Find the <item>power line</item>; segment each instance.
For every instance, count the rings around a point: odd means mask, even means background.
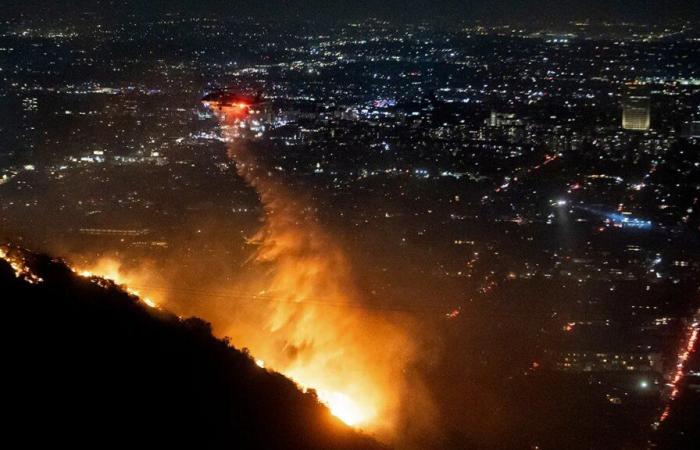
[[[143,294],[149,291],[157,291],[169,293],[184,293],[202,297],[211,297],[248,303],[262,303],[305,304],[317,306],[343,308],[350,308],[376,312],[389,312],[423,314],[432,314],[444,316],[455,310],[453,307],[426,306],[418,307],[413,307],[405,305],[389,304],[380,305],[368,303],[328,301],[318,297],[305,298],[300,300],[290,299],[286,296],[278,296],[263,294],[240,293],[235,291],[226,293],[193,288],[177,288],[169,286],[143,284],[139,285],[127,284],[128,288]],[[552,314],[551,310],[536,311],[530,309],[526,312],[479,312],[479,318],[521,319],[529,313]]]
[[[144,285],[136,285],[128,284],[127,287],[140,292],[143,291],[180,292],[206,297],[212,297],[224,299],[233,299],[244,302],[256,303],[257,302],[270,303],[303,304],[332,307],[361,309],[365,310],[395,312],[426,313],[444,314],[448,312],[445,308],[431,307],[425,307],[419,308],[402,305],[382,305],[354,302],[348,302],[328,301],[317,298],[306,298],[299,300],[294,300],[287,297],[258,294],[228,293],[218,293],[214,291],[208,291],[200,289],[188,288],[178,288],[162,286]]]

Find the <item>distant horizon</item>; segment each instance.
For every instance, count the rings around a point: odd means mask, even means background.
[[[637,1],[628,0],[583,2],[568,0],[534,0],[523,2],[508,0],[483,1],[445,0],[432,1],[420,0],[359,0],[351,2],[331,1],[269,0],[261,3],[248,0],[234,3],[217,0],[179,0],[169,1],[117,0],[78,1],[70,8],[44,0],[30,0],[26,1],[10,0],[3,8],[8,15],[35,15],[68,18],[87,13],[104,14],[105,20],[116,21],[134,14],[146,19],[174,13],[201,16],[212,14],[230,18],[250,16],[260,20],[307,20],[332,23],[374,19],[387,20],[396,23],[417,23],[426,22],[452,24],[463,22],[479,22],[490,25],[514,24],[519,25],[565,25],[571,22],[590,20],[592,24],[606,22],[656,25],[677,22],[694,22],[700,20],[700,10],[694,1],[688,0],[665,2],[659,0]]]

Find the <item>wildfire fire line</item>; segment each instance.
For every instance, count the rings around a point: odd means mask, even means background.
[[[101,286],[108,287],[105,282],[116,284],[130,294],[136,297],[148,307],[156,309],[161,308],[151,297],[143,295],[141,290],[130,287],[129,276],[122,271],[119,262],[106,258],[100,260],[91,270],[79,269],[73,269],[75,274],[88,279]],[[372,418],[369,410],[365,409],[345,394],[318,388],[314,385],[305,384],[297,378],[291,377],[305,390],[314,389],[320,401],[327,405],[333,414],[347,424],[353,426],[363,425]],[[267,364],[264,359],[259,358],[254,361],[261,369],[275,369]],[[29,272],[22,272],[23,275]]]
[[[391,417],[390,403],[392,394],[400,384],[398,377],[393,386],[386,376],[374,376],[384,370],[372,364],[381,362],[392,368],[391,361],[376,361],[362,356],[377,350],[369,350],[370,343],[353,342],[343,337],[354,322],[366,321],[377,326],[377,337],[382,340],[388,332],[380,323],[368,316],[366,310],[362,313],[340,307],[335,295],[332,311],[317,302],[305,303],[304,298],[316,298],[316,290],[303,287],[306,282],[288,274],[281,275],[272,273],[275,282],[268,291],[258,291],[259,297],[274,291],[283,302],[259,307],[260,311],[246,310],[246,320],[222,334],[236,336],[234,340],[237,346],[244,346],[250,349],[258,366],[264,369],[279,371],[295,381],[305,391],[314,390],[320,401],[328,406],[331,413],[348,425],[383,435],[390,439],[393,423],[386,420]],[[162,292],[146,283],[142,271],[128,271],[114,258],[102,258],[88,268],[73,268],[74,273],[100,285],[106,281],[116,284],[151,308],[160,308]],[[300,294],[291,294],[286,287],[286,283],[300,284]],[[319,266],[313,266],[309,271],[316,272]],[[294,358],[290,353],[303,353]],[[304,272],[300,277],[306,278],[310,275]],[[387,356],[397,354],[388,350]],[[338,324],[337,332],[331,329]],[[292,270],[286,264],[284,270]]]
[[[145,296],[139,291],[130,287],[120,270],[120,266],[116,261],[109,259],[103,259],[96,265],[96,269],[90,270],[79,269],[69,266],[73,273],[94,283],[104,288],[108,288],[112,285],[118,286],[126,292],[135,297],[149,308],[160,309],[159,305],[149,297]],[[361,425],[373,418],[374,411],[363,409],[363,405],[356,402],[342,392],[330,391],[306,385],[296,380],[304,390],[314,389],[319,400],[328,406],[331,413],[350,426],[356,426]],[[11,248],[0,247],[0,258],[8,263],[18,278],[22,278],[33,285],[43,282],[42,278],[33,273],[24,260],[21,252],[13,252]],[[266,365],[263,359],[255,359],[256,364],[262,369],[266,369]],[[99,274],[94,271],[99,270]]]
[[[10,247],[0,246],[0,258],[8,263],[15,273],[16,277],[25,279],[28,283],[34,284],[41,283],[43,280],[32,272],[28,267],[21,254],[15,254]]]
[[[91,271],[77,269],[66,264],[76,275],[85,278],[102,287],[109,287],[108,282],[118,286],[131,295],[138,298],[140,301],[150,308],[159,309],[158,304],[149,297],[143,295],[138,291],[129,287],[120,273],[118,269],[119,265],[115,262],[110,260],[102,260],[98,266],[104,270],[108,265],[111,269],[102,271],[98,274]],[[25,260],[23,253],[8,246],[0,246],[0,259],[8,263],[15,273],[18,278],[22,278],[31,284],[35,284],[42,283],[44,280],[30,269]]]

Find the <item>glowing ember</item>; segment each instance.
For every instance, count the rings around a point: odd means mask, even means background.
[[[31,284],[41,283],[43,279],[32,272],[27,265],[26,262],[21,255],[13,255],[8,248],[0,247],[0,258],[8,263],[14,272],[16,277],[23,279]]]
[[[158,305],[149,298],[145,297],[147,298],[142,298],[143,303],[152,308],[158,308]]]
[[[457,318],[460,314],[461,312],[461,308],[457,308],[453,310],[445,315],[447,319],[453,319]]]

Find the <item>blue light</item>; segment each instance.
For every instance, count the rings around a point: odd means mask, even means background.
[[[623,227],[642,229],[646,230],[652,228],[652,222],[648,220],[644,220],[615,213],[611,213],[606,215],[607,218],[612,221],[615,225],[619,225]]]

